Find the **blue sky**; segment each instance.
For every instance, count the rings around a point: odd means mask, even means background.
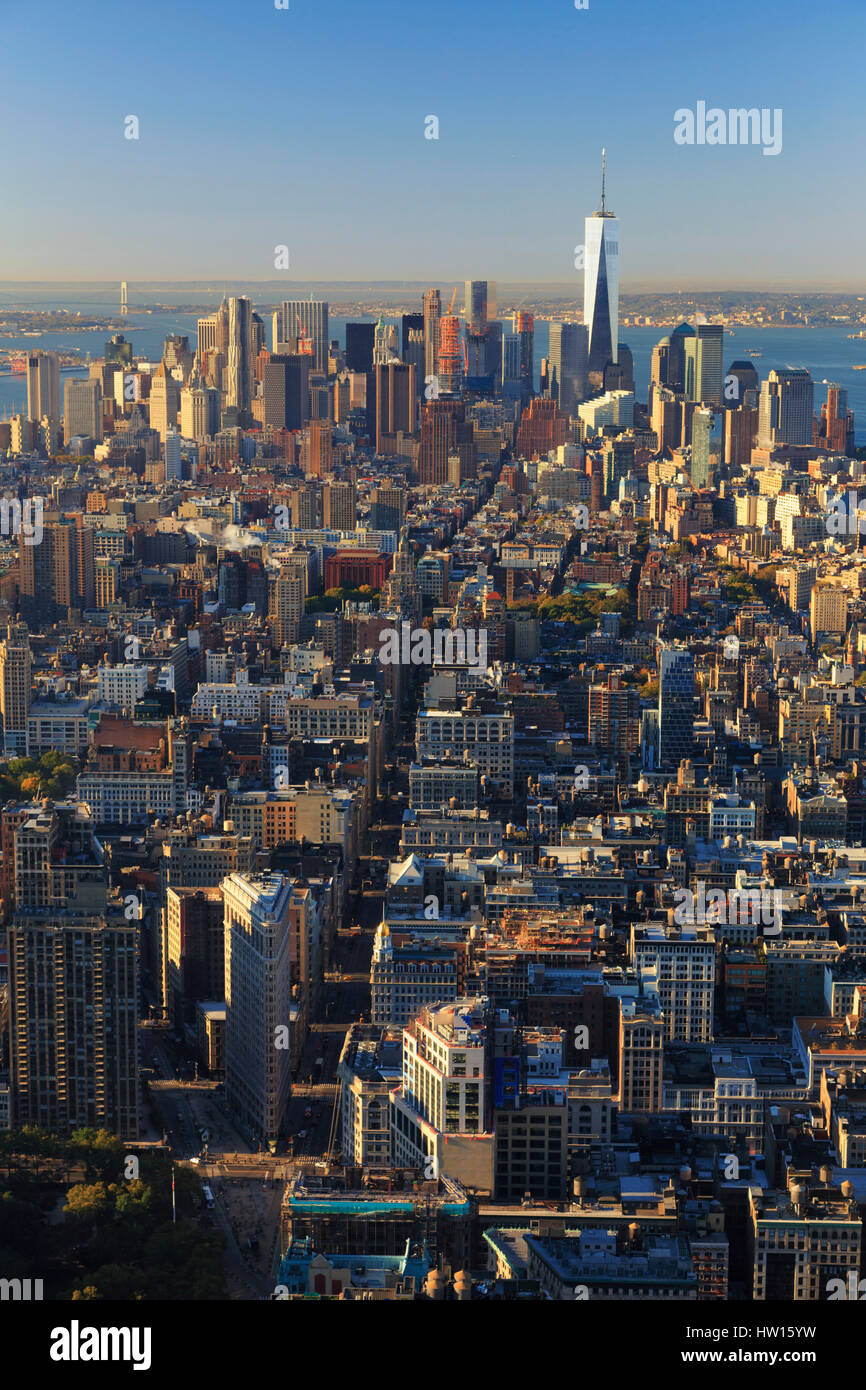
[[[567,0],[295,0],[282,12],[269,0],[152,0],[138,10],[105,0],[44,0],[4,12],[4,150],[0,171],[0,278],[274,279],[274,246],[289,245],[291,279],[459,279],[575,281],[574,246],[583,240],[583,217],[597,205],[601,145],[608,147],[608,203],[620,217],[622,287],[861,286],[866,192],[862,163],[866,116],[862,95],[864,0],[838,0],[824,7],[797,0],[590,0],[586,11]],[[678,146],[673,141],[674,111],[704,100],[708,106],[782,108],[784,148],[774,159],[752,146]],[[140,140],[124,139],[124,117],[140,120]],[[423,137],[428,114],[439,118],[439,140]]]

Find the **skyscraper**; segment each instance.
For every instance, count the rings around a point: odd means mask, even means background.
[[[296,337],[303,337],[310,340],[315,369],[327,373],[329,336],[328,319],[329,307],[327,301],[310,300],[285,300],[282,306],[282,342],[287,342]]]
[[[55,353],[38,351],[27,355],[28,419],[40,422],[46,415],[50,421],[59,421],[61,416],[59,355]]]
[[[172,426],[166,430],[164,450],[165,458],[165,475],[166,481],[182,479],[181,440],[181,436],[177,429]]]
[[[808,370],[801,368],[779,368],[771,370],[767,380],[762,383],[759,401],[758,432],[758,445],[764,447],[771,447],[778,444],[799,445],[811,444],[813,437],[813,381]]]
[[[310,358],[304,354],[276,354],[271,356],[263,371],[264,425],[279,429],[300,430],[309,418],[309,389],[308,385]]]
[[[98,442],[102,440],[102,391],[100,381],[94,378],[69,380],[65,383],[64,400],[64,440],[68,444],[71,439],[77,436],[88,437]]]
[[[519,312],[514,316],[513,329],[519,340],[520,366],[520,376],[523,402],[525,406],[532,396],[534,387],[534,315],[526,312]]]
[[[441,304],[440,293],[438,289],[429,289],[424,293],[423,306],[425,354],[425,377],[438,375],[439,351],[439,329],[441,314]]]
[[[334,481],[323,488],[323,527],[339,531],[353,531],[357,524],[357,502],[355,485],[347,481]]]
[[[588,333],[585,325],[553,322],[550,326],[549,360],[551,377],[551,391],[561,410],[571,412],[585,396],[587,365]]]
[[[349,370],[355,372],[372,372],[375,324],[371,323],[346,323],[346,365]]]
[[[686,648],[663,647],[659,654],[659,767],[675,770],[682,759],[691,757],[694,739],[694,654]]]
[[[463,357],[459,318],[453,315],[445,315],[439,321],[439,352],[438,373],[440,393],[456,394],[460,391],[463,378]]]
[[[289,1039],[291,999],[291,931],[290,927],[291,881],[278,874],[233,874],[223,881],[225,939],[226,1057],[226,1103],[235,1118],[253,1138],[265,1139],[273,1148],[284,1126],[291,1088],[291,1051]]]
[[[152,377],[150,400],[150,427],[159,433],[160,439],[164,444],[168,427],[176,425],[179,405],[179,389],[178,384],[168,371],[166,362],[162,361]]]
[[[685,393],[694,402],[721,406],[723,402],[723,369],[722,362],[724,329],[722,325],[710,324],[697,324],[694,335],[685,341]]]
[[[396,441],[398,430],[409,435],[415,434],[417,427],[417,397],[416,374],[414,364],[392,363],[385,365],[377,365],[375,370],[376,380],[376,452],[380,454],[396,447],[386,441]]]
[[[0,643],[0,717],[2,721],[3,748],[7,754],[25,755],[27,750],[27,721],[31,698],[31,655],[26,627],[16,629],[9,627],[5,638]]]
[[[226,406],[235,408],[242,414],[249,412],[251,400],[252,366],[251,349],[251,301],[245,297],[231,297],[228,301],[228,341]]]
[[[618,360],[618,317],[619,249],[618,222],[613,213],[607,210],[605,202],[605,154],[602,150],[602,188],[600,209],[585,220],[584,271],[584,320],[588,333],[588,368],[592,386],[600,386],[605,366]]]

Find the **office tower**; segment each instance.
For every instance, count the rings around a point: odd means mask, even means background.
[[[672,366],[671,337],[663,337],[652,350],[648,406],[651,414],[658,389],[668,387]]]
[[[586,386],[588,335],[585,325],[553,322],[550,326],[550,341],[549,354],[551,393],[562,411],[570,413],[585,396]]]
[[[423,485],[437,485],[448,480],[448,460],[450,455],[457,453],[461,461],[461,470],[465,467],[467,476],[473,476],[475,469],[475,446],[472,425],[465,422],[465,406],[461,400],[427,400],[422,404],[421,436],[419,458],[419,479]]]
[[[686,648],[662,647],[659,653],[659,759],[661,768],[675,770],[682,759],[692,756],[694,737],[694,654]]]
[[[280,341],[286,343],[297,337],[306,339],[310,344],[316,370],[328,373],[328,346],[329,342],[328,311],[329,307],[326,301],[311,300],[285,300],[282,306],[282,335]]]
[[[770,371],[768,379],[762,383],[758,407],[758,444],[762,447],[772,447],[779,444],[796,445],[812,444],[813,438],[813,381],[808,370],[801,368],[779,368]]]
[[[659,452],[678,447],[681,439],[681,404],[674,392],[664,387],[657,387],[653,393],[651,427],[657,439],[657,447]]]
[[[309,375],[310,357],[304,354],[274,354],[263,370],[264,425],[279,429],[300,430],[309,418]]]
[[[375,369],[376,389],[376,428],[375,443],[376,453],[396,452],[398,431],[408,435],[414,435],[417,428],[417,386],[415,365],[391,362],[386,365],[377,365]]]
[[[473,332],[480,333],[486,331],[488,319],[487,282],[482,280],[466,280],[465,285],[465,295],[464,316],[468,326]]]
[[[203,385],[200,377],[191,377],[190,382],[180,392],[180,431],[183,438],[198,441],[213,437],[218,433],[220,426],[220,392],[215,388]]]
[[[227,302],[225,298],[216,312],[212,315],[199,319],[197,323],[197,349],[199,360],[203,362],[205,355],[211,351],[219,352],[226,360],[228,356],[229,334],[229,314]]]
[[[228,301],[228,326],[226,406],[237,410],[243,418],[249,411],[251,403],[252,381],[251,326],[251,301],[245,297],[231,297]]]
[[[697,324],[693,338],[685,340],[685,392],[689,399],[698,403],[712,404],[721,407],[723,403],[723,369],[722,362],[724,329],[722,325],[708,324]]]
[[[669,345],[667,386],[673,391],[680,393],[685,392],[685,363],[686,345],[694,336],[694,328],[686,323],[681,323],[670,336]]]
[[[165,337],[162,358],[171,373],[180,368],[184,384],[188,380],[194,361],[194,354],[190,349],[188,336],[171,334]]]
[[[634,392],[634,375],[633,358],[628,345],[621,340],[618,345],[618,359],[616,363],[611,362],[607,364],[603,372],[602,385],[604,392],[619,391],[624,390]]]
[[[181,435],[174,427],[169,427],[166,432],[164,454],[165,452],[165,481],[182,480]]]
[[[267,353],[265,324],[260,315],[255,312],[251,312],[250,319],[250,360],[253,367],[253,374],[256,361],[262,353]]]
[[[423,343],[424,321],[424,314],[415,313],[401,315],[401,356],[404,362],[408,360],[408,353],[410,342],[418,340],[412,338],[412,334],[421,333]]]
[[[27,722],[31,699],[31,656],[28,635],[26,627],[8,627],[6,636],[0,643],[0,718],[2,722],[3,749],[6,753],[16,756],[27,755]]]
[[[399,351],[400,343],[396,325],[392,323],[387,323],[381,314],[375,328],[373,362],[374,368],[379,364],[386,364],[393,361],[399,361]]]
[[[328,476],[333,470],[333,426],[329,420],[314,419],[310,421],[308,432],[306,466],[304,470],[307,477],[319,478]]]
[[[394,531],[399,532],[404,524],[406,513],[406,493],[404,489],[396,486],[380,485],[371,491],[371,525],[374,530]]]
[[[127,922],[121,911],[96,915],[58,907],[52,910],[26,909],[16,913],[8,927],[11,1085],[16,1126],[33,1126],[63,1134],[82,1127],[106,1130],[130,1141],[138,1138],[138,922]]]
[[[262,1139],[273,1148],[284,1126],[291,1088],[290,1012],[291,1008],[291,932],[290,923],[291,881],[278,874],[233,874],[223,882],[225,937],[226,1063],[225,1095],[229,1111],[253,1139]]]
[[[355,484],[345,481],[337,481],[323,487],[323,528],[341,531],[353,531],[357,524],[357,505]]]
[[[731,363],[725,376],[723,405],[728,409],[735,409],[749,403],[756,405],[760,388],[760,377],[750,360],[738,360]],[[747,393],[752,394],[747,402]]]
[[[519,336],[515,333],[503,334],[502,345],[502,392],[503,398],[509,401],[519,401],[522,396],[521,357],[521,346]]]
[[[115,334],[105,343],[104,356],[106,364],[113,363],[128,369],[132,364],[132,345],[123,334]]]
[[[816,424],[816,443],[830,451],[852,455],[855,445],[853,412],[848,409],[847,391],[837,384],[829,383],[827,389],[827,398],[821,409],[820,421]]]
[[[374,323],[346,323],[346,367],[351,372],[371,372],[373,367],[374,336],[376,327]]]
[[[743,471],[750,464],[752,448],[757,429],[758,412],[756,407],[744,405],[738,408],[726,411],[724,419],[724,462],[735,471]]]
[[[534,389],[534,317],[531,313],[519,312],[514,316],[513,327],[519,340],[520,364],[520,375],[523,404],[526,405],[532,396]]]
[[[439,364],[439,330],[441,315],[441,302],[439,289],[429,289],[424,293],[423,304],[425,359],[424,377],[438,376]]]
[[[488,310],[488,286],[486,281],[473,281],[467,280],[465,284],[465,298],[464,315],[466,322],[465,336],[466,350],[466,377],[477,380],[489,376],[494,368],[490,346],[490,340]]]
[[[27,355],[27,369],[28,417],[31,421],[40,421],[45,417],[52,421],[59,421],[61,417],[60,372],[59,357],[57,353],[37,351]]]
[[[592,386],[599,386],[607,363],[618,361],[618,316],[619,248],[618,221],[605,205],[605,154],[602,150],[602,185],[600,209],[585,220],[584,263],[584,321],[588,334],[588,370]]]
[[[102,437],[102,392],[100,382],[94,378],[83,380],[77,379],[69,380],[65,383],[64,400],[64,439],[67,444],[75,437],[86,437],[100,443]]]
[[[535,457],[546,458],[549,452],[566,442],[568,430],[568,417],[558,409],[555,400],[536,397],[530,401],[521,418],[515,445],[515,455],[519,458],[531,459]]]
[[[424,383],[425,352],[423,328],[409,327],[408,338],[404,351],[404,360],[405,364],[413,367],[415,372],[415,385],[416,397],[420,396]]]
[[[179,405],[179,391],[178,384],[170,374],[163,360],[152,377],[150,399],[150,427],[158,432],[160,439],[164,445],[168,428],[176,424]]]

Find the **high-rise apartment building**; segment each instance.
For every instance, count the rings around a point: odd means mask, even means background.
[[[2,722],[3,751],[16,756],[25,755],[27,751],[27,724],[31,698],[31,656],[28,635],[26,627],[8,627],[5,638],[0,643],[0,718]]]
[[[335,481],[326,485],[322,490],[323,508],[323,526],[327,529],[342,531],[353,531],[357,524],[357,502],[355,485],[348,481]]]
[[[252,389],[253,365],[254,357],[252,351],[252,303],[247,297],[231,297],[228,301],[228,325],[226,407],[235,407],[242,417],[250,410]]]
[[[688,648],[663,647],[659,654],[659,762],[661,767],[676,770],[681,759],[691,757],[694,739],[694,686],[695,680],[694,655]]]

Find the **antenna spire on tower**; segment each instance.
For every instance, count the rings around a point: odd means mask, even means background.
[[[603,146],[602,153],[602,173],[601,196],[601,212],[604,213],[605,209],[605,149]]]

